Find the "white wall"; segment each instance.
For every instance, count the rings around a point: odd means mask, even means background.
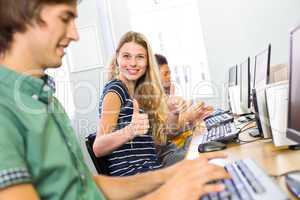
[[[206,45],[211,78],[214,82],[219,90],[219,94],[218,99],[207,99],[212,105],[221,104],[222,92],[222,86],[228,73],[228,68],[243,61],[249,56],[251,57],[251,63],[254,64],[254,56],[259,52],[267,48],[268,43],[272,43],[272,49],[271,64],[288,63],[289,31],[298,23],[300,23],[300,0],[228,0],[224,1],[214,0],[198,0],[198,6],[201,23],[204,34],[204,41]],[[130,29],[128,10],[126,6],[126,0],[111,0],[112,22],[116,40],[123,34]]]
[[[289,31],[298,23],[300,23],[300,11],[299,13],[300,4],[300,0],[244,0],[228,0],[224,1],[212,0],[208,1],[204,0],[198,0],[199,12],[201,17],[208,57],[208,62],[211,70],[212,80],[220,81],[224,81],[224,75],[230,66],[241,63],[250,55],[252,65],[254,62],[254,56],[259,52],[267,48],[268,43],[272,44],[271,64],[288,63]],[[225,73],[219,73],[223,71]]]

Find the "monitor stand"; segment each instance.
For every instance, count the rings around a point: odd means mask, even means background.
[[[287,147],[291,150],[300,150],[300,144],[295,144],[297,145],[290,145]]]
[[[247,133],[252,137],[256,137],[254,138],[261,137],[261,135],[258,129],[256,128],[252,130]]]
[[[254,89],[252,89],[252,93],[253,97],[252,99],[253,101],[253,105],[255,113],[254,112],[255,116],[255,119],[259,134],[261,135],[259,136],[263,136],[263,132],[261,122],[259,117],[258,108],[257,100],[256,95],[256,90]]]
[[[239,115],[239,117],[237,121],[241,123],[249,122],[255,119],[254,113],[249,113],[245,114]]]
[[[250,116],[255,114],[251,112],[249,113],[244,113],[239,115],[240,117],[244,116],[245,117],[252,117]]]

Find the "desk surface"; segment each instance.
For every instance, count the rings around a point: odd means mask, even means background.
[[[250,158],[256,161],[259,166],[264,169],[267,174],[272,175],[277,175],[293,170],[300,170],[300,150],[296,151],[292,150],[275,148],[273,144],[271,139],[264,139],[253,142],[240,145],[241,144],[229,144],[227,148],[223,151],[228,157],[227,159],[230,161],[246,158]],[[187,156],[187,159],[191,159],[197,157],[199,154],[197,150],[200,138],[199,134],[194,134]],[[279,183],[284,190],[287,191],[284,182],[284,178],[278,178]],[[243,133],[241,136],[243,140],[255,140],[247,135]],[[291,195],[289,196],[294,199]]]

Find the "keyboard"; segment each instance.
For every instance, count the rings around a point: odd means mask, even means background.
[[[231,112],[228,110],[223,110],[219,108],[218,108],[214,110],[210,115],[205,118],[205,119],[216,116],[227,113]]]
[[[214,182],[221,183],[225,185],[225,190],[221,192],[215,193],[210,193],[200,198],[200,200],[285,200],[289,199],[286,193],[284,193],[270,177],[251,159],[242,159],[229,164],[225,165],[225,170],[231,175],[232,179],[226,179]]]
[[[235,121],[234,120],[233,116],[229,115],[231,114],[225,113],[223,114],[222,114],[215,116],[209,117],[205,119],[204,118],[205,125],[206,123],[206,127],[209,131],[212,127],[219,126],[221,124],[225,124],[231,122]]]
[[[239,131],[237,129],[234,124],[235,123],[226,123],[228,124],[224,124],[214,127],[213,127],[205,133],[201,135],[201,138],[200,143],[206,143],[212,141],[216,141],[225,143],[230,142],[237,138],[238,138]]]

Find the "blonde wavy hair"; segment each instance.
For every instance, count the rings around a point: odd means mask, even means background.
[[[119,69],[117,61],[118,54],[122,46],[126,43],[133,42],[140,45],[146,49],[147,53],[147,60],[148,65],[145,73],[142,77],[137,80],[135,88],[135,93],[134,95],[140,106],[149,116],[150,126],[150,130],[154,139],[156,144],[165,144],[167,140],[166,134],[164,134],[166,126],[166,115],[168,111],[165,94],[163,90],[159,76],[158,67],[151,47],[146,37],[142,34],[137,32],[129,31],[122,36],[118,44],[115,54],[112,59],[109,66],[108,73],[108,80],[114,79],[118,79]]]

